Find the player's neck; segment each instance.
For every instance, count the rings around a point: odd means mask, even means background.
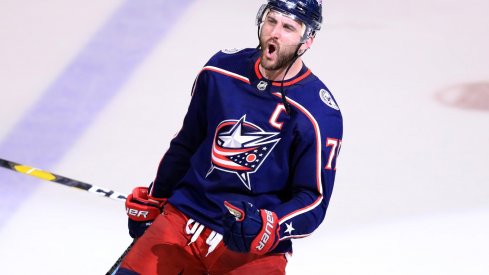
[[[268,70],[264,68],[259,63],[259,69],[262,75],[267,79],[273,81],[279,81],[286,80],[290,79],[298,74],[302,68],[302,62],[301,58],[297,58],[294,63],[289,70],[284,79],[284,75],[286,71],[287,67],[285,67],[275,70]]]

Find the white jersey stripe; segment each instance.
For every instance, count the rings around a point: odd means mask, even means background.
[[[316,136],[316,181],[317,189],[320,195],[313,203],[305,207],[292,212],[285,216],[280,219],[279,223],[281,224],[288,220],[293,218],[297,216],[312,210],[318,206],[322,202],[323,196],[323,190],[321,176],[321,139],[321,135],[319,126],[316,120],[312,114],[303,106],[286,96],[287,101],[306,115],[311,122],[314,128]],[[276,97],[281,97],[281,94],[276,92],[277,93],[273,93]]]
[[[250,83],[249,78],[245,77],[229,71],[213,66],[206,66],[204,67],[203,67],[202,71],[207,70],[208,70],[220,73],[231,77],[236,79],[240,80],[249,84]]]

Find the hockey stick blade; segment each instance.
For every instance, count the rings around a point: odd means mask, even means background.
[[[126,201],[126,196],[114,191],[109,189],[103,188],[90,184],[62,176],[49,172],[26,165],[21,164],[11,161],[0,158],[0,167],[8,169],[44,180],[53,182],[67,186],[72,187],[93,193],[102,196],[108,197],[112,199],[123,201]]]

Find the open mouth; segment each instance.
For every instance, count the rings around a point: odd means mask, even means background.
[[[271,54],[275,52],[276,50],[276,46],[272,44],[269,44],[268,47],[268,53]]]
[[[275,45],[269,44],[268,49],[268,51],[271,55],[274,51],[275,53],[276,48]]]

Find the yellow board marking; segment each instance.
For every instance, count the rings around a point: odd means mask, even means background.
[[[51,173],[28,166],[24,165],[15,165],[14,168],[17,171],[26,174],[42,179],[50,181],[51,181],[57,178],[52,174]]]

